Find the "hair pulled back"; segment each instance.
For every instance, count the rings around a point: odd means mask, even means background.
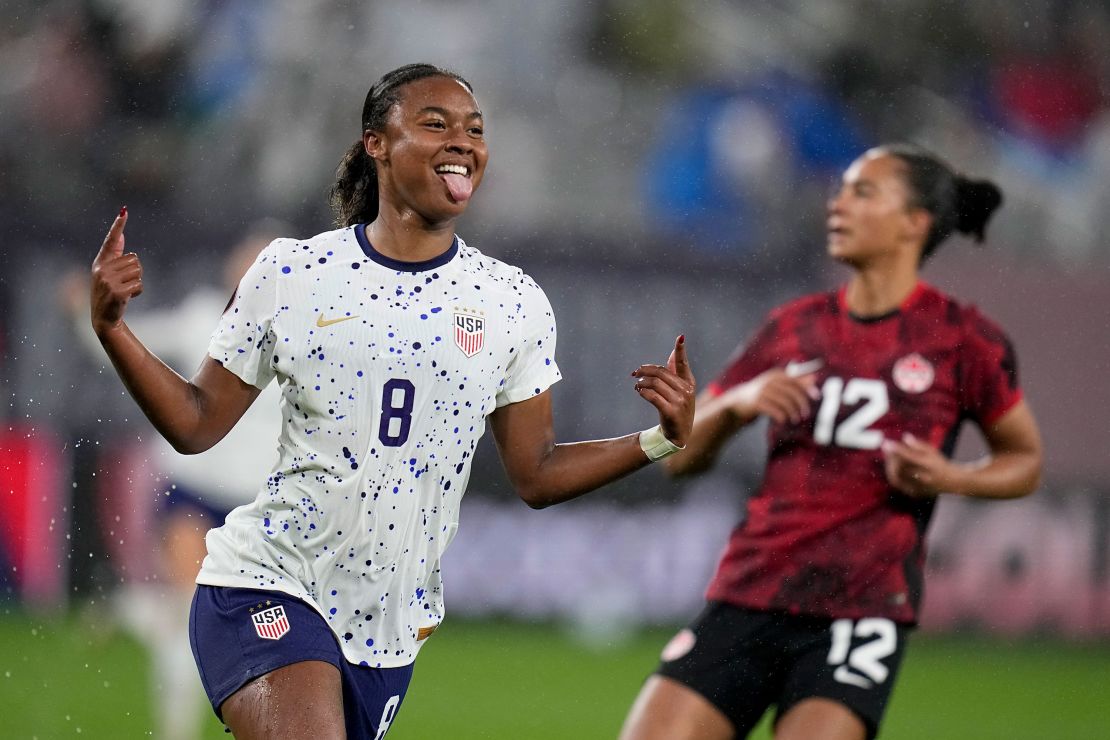
[[[980,244],[984,239],[988,222],[1003,201],[1002,191],[992,181],[971,179],[957,173],[937,156],[920,146],[899,143],[880,146],[879,150],[901,160],[906,169],[905,178],[911,192],[912,206],[922,208],[932,214],[933,221],[924,243],[921,259],[925,260],[955,231],[970,235]]]
[[[371,223],[378,215],[378,185],[375,161],[367,154],[361,137],[346,151],[336,170],[336,180],[329,190],[329,201],[338,226],[345,227],[360,223]],[[432,77],[446,77],[456,80],[473,93],[473,87],[457,73],[425,63],[416,63],[403,66],[386,73],[371,87],[366,96],[361,117],[362,131],[384,129],[389,110],[401,100],[400,87],[415,81]]]

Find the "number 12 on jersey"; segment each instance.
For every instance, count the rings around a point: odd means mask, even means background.
[[[825,381],[821,390],[822,400],[815,421],[813,436],[816,443],[822,445],[834,444],[841,447],[867,450],[878,449],[883,441],[882,431],[869,428],[889,410],[889,402],[886,384],[882,380],[861,378],[844,379],[836,376],[829,376]],[[851,406],[862,404],[837,425],[837,419],[842,406]]]

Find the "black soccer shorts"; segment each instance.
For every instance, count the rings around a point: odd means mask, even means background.
[[[848,707],[866,723],[869,738],[876,736],[899,668],[910,629],[884,618],[832,619],[746,609],[711,601],[692,623],[677,634],[664,649],[657,673],[675,680],[699,692],[731,720],[739,737],[747,736],[770,706],[776,706],[776,720],[803,699],[820,697],[834,700]]]

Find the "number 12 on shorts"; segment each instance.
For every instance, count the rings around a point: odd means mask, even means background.
[[[829,666],[835,666],[834,679],[839,682],[867,689],[884,682],[891,671],[882,661],[894,654],[897,649],[898,634],[896,626],[891,620],[883,618],[866,618],[861,620],[839,619],[831,623],[831,645],[827,660]],[[853,647],[853,637],[865,640]]]

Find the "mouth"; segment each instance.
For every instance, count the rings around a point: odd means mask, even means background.
[[[473,182],[471,178],[471,170],[469,166],[458,164],[440,164],[433,169],[446,185],[450,199],[456,203],[464,203],[469,200],[473,192]]]
[[[469,177],[470,173],[470,168],[464,165],[456,164],[442,164],[435,167],[436,174],[456,174]]]

